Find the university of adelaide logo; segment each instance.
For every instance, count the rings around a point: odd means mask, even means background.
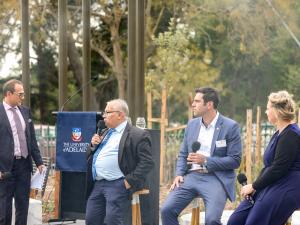
[[[82,139],[82,137],[81,128],[72,128],[72,140],[76,142],[80,142]]]

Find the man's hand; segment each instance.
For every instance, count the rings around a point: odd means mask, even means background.
[[[91,140],[92,147],[93,146],[97,145],[102,141],[103,137],[98,135],[99,134],[94,134]]]
[[[125,188],[128,189],[132,188],[131,187],[131,185],[126,181],[128,180],[124,179]]]
[[[39,171],[40,174],[42,174],[42,173],[45,168],[45,166],[43,165],[41,165],[37,167]]]
[[[171,186],[169,190],[171,191],[175,189],[175,187],[179,187],[181,182],[182,184],[184,181],[184,180],[183,176],[176,176],[174,180],[172,185]]]
[[[194,152],[190,153],[189,154],[187,158],[187,162],[188,160],[187,164],[204,164],[206,158],[207,157],[202,154],[198,153],[192,153]]]

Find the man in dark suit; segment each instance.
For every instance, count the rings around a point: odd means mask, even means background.
[[[43,169],[42,160],[37,144],[34,129],[34,127],[30,111],[27,107],[21,106],[22,101],[24,98],[24,91],[22,82],[15,80],[8,80],[3,86],[3,103],[0,103],[0,176],[0,225],[11,225],[12,217],[12,200],[14,197],[16,213],[15,225],[26,225],[29,204],[30,184],[32,168],[32,158],[41,173]]]
[[[88,158],[88,169],[87,174],[88,184],[91,188],[91,192],[88,196],[86,211],[86,225],[102,225],[105,221],[107,225],[123,225],[126,212],[130,206],[130,198],[132,193],[143,188],[146,176],[154,165],[151,152],[151,142],[149,133],[145,130],[131,126],[127,121],[129,112],[127,104],[124,100],[118,99],[107,102],[104,114],[104,120],[106,125],[109,129],[102,135],[95,134],[91,139],[92,150]]]

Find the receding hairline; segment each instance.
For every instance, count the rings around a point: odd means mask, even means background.
[[[122,99],[114,99],[109,101],[108,100],[107,105],[110,104],[111,104],[115,107],[117,107],[117,110],[121,110],[120,111],[125,113],[126,116],[129,116],[129,109],[126,101]]]
[[[17,85],[23,86],[23,83],[19,80],[15,79],[11,79],[11,80],[6,81],[3,86],[3,96],[6,96],[6,94],[9,90],[11,92],[15,91],[16,84]]]

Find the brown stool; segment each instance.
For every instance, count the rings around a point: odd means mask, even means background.
[[[196,197],[198,198],[194,198],[192,202],[192,212],[191,225],[198,225],[200,224],[199,220],[200,222],[200,198]]]
[[[132,205],[132,225],[142,225],[141,218],[140,204],[139,195],[142,195],[149,194],[149,190],[147,189],[142,189],[142,190],[134,192],[132,198],[131,207]]]

